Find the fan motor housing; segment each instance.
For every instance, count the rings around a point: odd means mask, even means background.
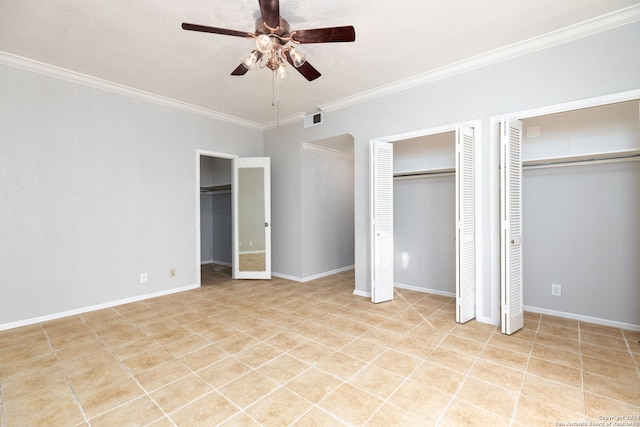
[[[290,26],[288,22],[280,16],[280,21],[279,26],[277,30],[272,32],[265,24],[265,23],[261,17],[256,21],[255,28],[255,36],[266,35],[270,35],[274,34],[278,36],[278,39],[281,45],[287,44],[288,40],[283,40],[280,38],[288,38],[290,31]]]

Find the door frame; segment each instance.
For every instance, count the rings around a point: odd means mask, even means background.
[[[240,156],[231,154],[200,149],[196,149],[195,164],[195,180],[196,184],[195,189],[196,211],[195,231],[196,237],[196,270],[197,286],[202,286],[201,279],[201,216],[200,211],[201,207],[200,200],[200,189],[201,179],[200,160],[202,156],[227,159],[232,161]],[[231,168],[231,174],[233,174],[233,168]],[[230,183],[232,179],[232,176],[230,176]]]

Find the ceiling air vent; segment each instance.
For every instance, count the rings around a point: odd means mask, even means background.
[[[319,125],[323,123],[323,114],[322,112],[318,112],[316,113],[310,114],[305,116],[304,119],[304,127],[307,128],[314,126]]]

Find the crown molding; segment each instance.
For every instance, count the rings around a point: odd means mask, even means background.
[[[136,89],[98,78],[59,67],[0,51],[0,64],[6,65],[83,85],[130,97],[194,114],[256,130],[263,130],[262,124],[202,107]]]
[[[631,23],[640,20],[640,3],[632,6],[607,14],[555,31],[520,42],[500,48],[442,67],[347,97],[323,104],[318,106],[321,111],[330,112],[409,89],[497,63],[584,37]]]
[[[304,120],[305,112],[297,112],[284,117],[279,119],[275,119],[271,121],[267,122],[262,125],[262,130],[267,130],[294,123]]]
[[[491,51],[442,67],[366,91],[317,106],[321,112],[330,112],[440,80],[520,56],[604,31],[640,20],[640,3],[632,6],[555,31]],[[294,113],[279,120],[260,123],[244,119],[202,107],[143,91],[59,67],[0,51],[0,64],[22,69],[146,101],[251,129],[263,131],[304,120],[305,112]]]
[[[350,153],[310,143],[302,143],[301,145],[304,151],[308,151],[316,153],[330,156],[348,160],[354,160],[354,155]]]

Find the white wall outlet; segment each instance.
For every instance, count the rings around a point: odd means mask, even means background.
[[[147,283],[148,281],[148,274],[146,273],[141,273],[140,276],[140,283]]]
[[[176,277],[176,270],[175,268],[171,268],[169,273],[170,277]]]
[[[249,245],[250,247],[253,246],[253,241],[249,241]]]
[[[559,284],[552,284],[552,287],[551,292],[552,296],[561,296],[561,285]]]

